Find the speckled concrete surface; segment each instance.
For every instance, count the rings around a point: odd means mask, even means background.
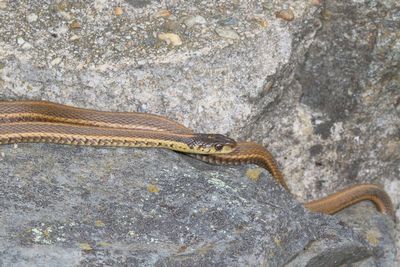
[[[140,111],[166,115],[200,132],[219,132],[236,138],[255,140],[267,146],[277,158],[293,192],[299,200],[316,198],[350,184],[361,182],[373,182],[383,184],[393,199],[398,213],[400,200],[400,122],[399,51],[398,26],[400,18],[398,1],[274,1],[165,1],[92,1],[84,2],[52,1],[0,1],[0,99],[41,99],[105,110]],[[369,220],[369,208],[362,204],[339,215],[345,221],[361,217],[363,222]],[[383,242],[388,238],[381,236],[377,239]],[[387,259],[389,263],[392,254],[388,253]]]

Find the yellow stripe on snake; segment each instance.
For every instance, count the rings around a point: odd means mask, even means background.
[[[253,142],[238,142],[221,134],[209,134],[195,133],[190,129],[174,121],[164,117],[152,114],[131,112],[106,112],[79,108],[43,101],[0,101],[0,144],[7,144],[29,142],[43,142],[75,145],[102,146],[151,147],[165,148],[189,154],[201,160],[214,164],[228,164],[235,165],[253,163],[267,169],[277,181],[287,190],[289,190],[283,176],[271,154],[262,146]],[[361,201],[367,200],[372,201],[380,212],[395,218],[393,206],[390,197],[381,187],[373,184],[357,184],[323,198],[305,203],[305,207],[311,211],[332,214]]]

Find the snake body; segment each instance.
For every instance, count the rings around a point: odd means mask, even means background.
[[[28,142],[41,142],[76,145],[97,146],[152,147],[158,147],[170,149],[181,152],[192,153],[223,153],[231,151],[236,147],[236,143],[232,140],[222,135],[214,134],[178,134],[163,132],[144,130],[131,130],[115,128],[110,128],[87,126],[47,122],[19,122],[13,123],[0,124],[0,144],[4,144]]]
[[[205,134],[183,131],[184,127],[177,123],[164,117],[150,114],[138,113],[107,112],[84,109],[43,101],[18,101],[12,102],[2,101],[0,105],[0,144],[28,142],[44,142],[75,145],[104,146],[149,147],[160,147],[188,153],[218,154],[231,152],[236,146],[236,142],[232,139],[219,134]]]
[[[253,142],[237,142],[223,135],[195,133],[190,129],[168,118],[152,114],[132,112],[109,112],[78,108],[44,101],[0,101],[0,144],[6,144],[28,142],[42,142],[77,145],[100,146],[156,147],[164,148],[187,153],[201,160],[214,164],[229,164],[234,165],[252,163],[256,164],[268,170],[272,175],[287,191],[288,187],[271,153],[262,146]],[[390,197],[381,187],[371,184],[358,184],[350,187],[321,199],[311,201],[304,204],[310,211],[333,214],[349,206],[364,200],[372,201],[380,212],[395,218],[393,206]]]

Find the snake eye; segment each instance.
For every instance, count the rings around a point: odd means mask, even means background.
[[[223,149],[223,145],[221,144],[216,144],[215,147],[216,151],[221,151]]]

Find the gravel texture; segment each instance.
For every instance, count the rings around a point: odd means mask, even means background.
[[[373,1],[144,1],[0,1],[0,99],[39,99],[103,110],[138,111],[166,115],[199,132],[219,132],[239,139],[256,141],[268,147],[277,158],[295,197],[301,201],[317,198],[350,184],[369,182],[382,184],[392,197],[399,218],[400,208],[400,46],[399,42],[400,6],[395,0]],[[244,195],[227,194],[212,203],[222,208],[217,217],[227,219],[225,235],[215,236],[205,230],[206,217],[198,220],[199,229],[194,229],[193,206],[185,207],[185,202],[194,205],[191,195],[176,201],[182,220],[174,226],[174,213],[155,213],[168,222],[168,229],[181,226],[175,233],[188,233],[181,241],[158,230],[156,222],[135,236],[129,236],[129,224],[123,214],[131,218],[142,212],[138,225],[145,225],[148,219],[134,198],[145,199],[147,194],[156,198],[149,201],[156,211],[162,208],[163,201],[157,198],[185,188],[185,184],[166,167],[151,166],[154,159],[176,166],[174,173],[186,173],[200,184],[193,185],[193,192],[201,195],[210,178],[207,168],[222,180],[235,177],[248,184],[244,172],[201,164],[188,170],[187,161],[173,153],[138,150],[115,150],[32,145],[22,145],[16,149],[11,146],[0,147],[0,165],[2,207],[1,214],[3,264],[36,259],[37,264],[67,263],[73,266],[89,262],[114,264],[135,263],[185,264],[195,258],[200,263],[219,263],[229,265],[241,258],[254,265],[267,261],[271,267],[289,263],[293,266],[338,265],[330,259],[342,258],[347,263],[363,260],[355,266],[393,266],[400,263],[394,243],[400,248],[399,230],[365,203],[337,215],[340,221],[298,211],[303,209],[290,202],[289,196],[269,183],[248,189]],[[266,225],[251,221],[249,229],[258,229],[245,237],[235,232],[235,221],[245,220],[256,209],[262,210]],[[279,223],[285,223],[284,214],[299,225],[293,237],[281,239]],[[159,181],[169,178],[169,186],[152,195],[143,190],[152,179]],[[226,205],[239,196],[252,203],[236,213]],[[140,186],[137,168],[128,164],[141,164],[141,173],[157,172]],[[152,233],[167,246],[146,244],[146,233]],[[261,189],[270,192],[275,187],[276,195],[261,200],[254,192]],[[281,209],[272,209],[262,201],[275,204],[277,198]],[[280,244],[270,245],[275,232]],[[191,241],[189,232],[204,239]],[[128,157],[136,152],[142,155],[138,159]],[[332,241],[324,234],[333,230]],[[197,205],[210,205],[201,198]],[[268,229],[269,225],[277,225],[278,229]],[[83,163],[67,164],[70,160]],[[134,181],[135,185],[120,185]],[[307,229],[303,237],[300,229]],[[98,207],[104,202],[104,210]]]

